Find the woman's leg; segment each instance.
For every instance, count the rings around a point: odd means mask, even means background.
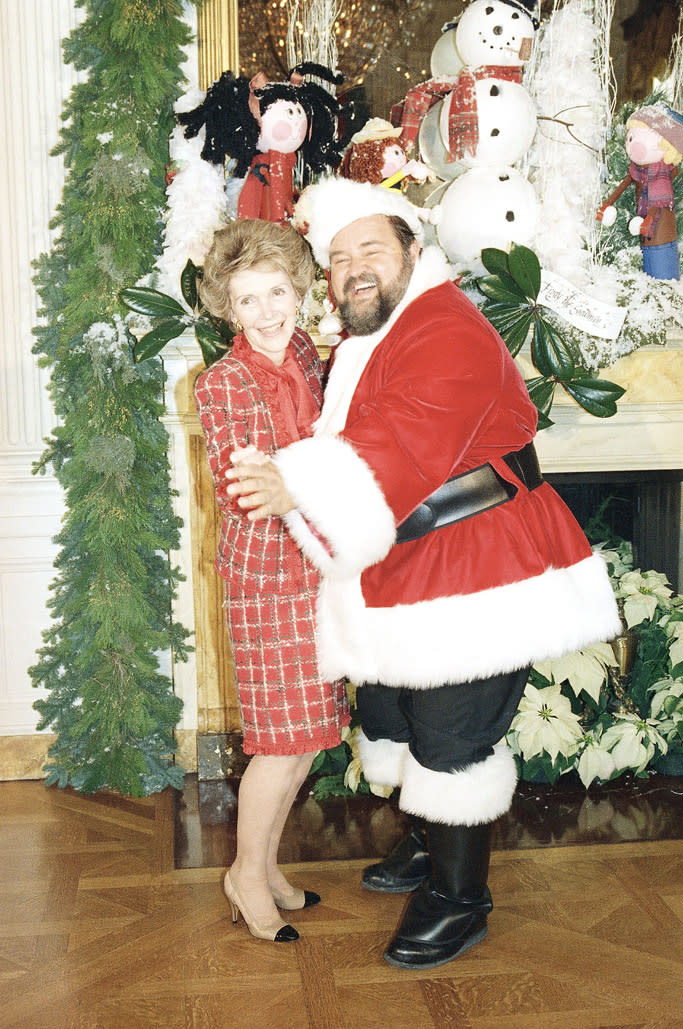
[[[269,756],[255,755],[250,761],[240,783],[238,798],[237,841],[237,854],[230,871],[230,878],[234,887],[249,909],[255,922],[261,925],[284,924],[274,903],[268,880],[268,854],[275,827],[280,821],[283,807],[292,792],[293,782],[302,759],[300,755],[288,756]]]
[[[285,795],[272,827],[267,856],[267,876],[269,885],[273,894],[279,899],[283,899],[292,905],[291,909],[303,906],[304,900],[303,890],[292,887],[281,871],[278,865],[278,853],[281,836],[293,803],[310,769],[315,752],[296,757],[297,763],[290,780],[290,786]]]

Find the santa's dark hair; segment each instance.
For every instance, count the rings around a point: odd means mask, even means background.
[[[343,76],[313,62],[304,62],[289,71],[290,82],[266,83],[253,89],[253,81],[243,76],[236,77],[228,70],[209,88],[202,103],[192,110],[177,115],[178,122],[185,127],[184,133],[187,138],[195,137],[204,126],[207,134],[200,156],[209,162],[222,165],[227,156],[235,160],[234,176],[245,176],[256,150],[261,127],[254,112],[254,99],[261,115],[277,100],[286,100],[300,104],[306,114],[308,125],[306,137],[300,149],[305,166],[314,173],[336,168],[340,162],[344,144],[338,137],[338,120],[348,109],[318,83],[303,81],[304,76],[312,76],[338,86],[343,82]]]

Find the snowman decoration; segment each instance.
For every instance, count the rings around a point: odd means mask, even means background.
[[[457,22],[447,24],[432,52],[432,79],[409,92],[404,105],[402,142],[418,139],[421,159],[444,182],[431,200],[440,202],[433,215],[439,243],[458,270],[475,270],[482,247],[508,249],[511,243],[527,243],[534,235],[538,218],[538,205],[532,185],[512,166],[529,150],[536,128],[536,113],[533,101],[522,84],[523,65],[530,56],[534,33],[539,26],[537,0],[473,0]]]

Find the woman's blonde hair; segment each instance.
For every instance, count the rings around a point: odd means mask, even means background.
[[[201,299],[206,308],[215,316],[228,320],[230,316],[230,304],[228,288],[231,277],[239,272],[250,270],[258,265],[269,265],[287,275],[300,299],[304,297],[314,279],[314,264],[309,247],[302,237],[291,227],[254,219],[242,219],[231,223],[215,233],[212,245],[206,257],[203,267],[203,276],[199,289]]]

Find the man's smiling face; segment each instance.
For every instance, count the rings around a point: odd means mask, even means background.
[[[413,242],[407,252],[403,248],[388,217],[384,215],[374,215],[356,220],[337,233],[330,246],[330,285],[345,327],[353,335],[368,335],[380,329],[405,294],[419,249],[417,242]]]

